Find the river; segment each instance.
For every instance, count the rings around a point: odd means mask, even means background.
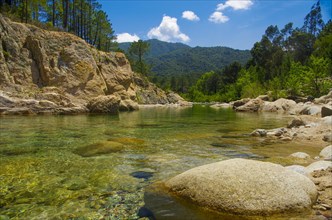
[[[290,116],[273,114],[237,113],[229,109],[215,109],[201,104],[186,108],[162,107],[143,107],[139,111],[122,113],[115,115],[37,116],[16,116],[0,117],[0,214],[3,218],[26,219],[136,219],[137,210],[141,207],[140,215],[153,216],[157,219],[217,219],[219,214],[204,210],[156,190],[164,181],[184,171],[197,166],[230,158],[250,158],[258,160],[269,160],[273,158],[283,157],[304,148],[310,153],[314,154],[316,150],[307,146],[295,146],[289,147],[289,143],[279,142],[268,143],[264,139],[249,137],[250,132],[257,128],[273,128],[285,126]],[[82,152],[95,147],[102,149],[97,152]],[[109,145],[116,147],[109,152]]]

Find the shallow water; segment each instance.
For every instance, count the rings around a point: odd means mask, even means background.
[[[237,113],[227,109],[214,109],[207,106],[195,106],[191,108],[147,107],[135,112],[122,113],[117,116],[101,115],[6,117],[0,117],[0,216],[15,219],[101,219],[137,219],[138,210],[142,207],[140,215],[153,216],[157,219],[218,219],[221,215],[207,211],[165,194],[154,192],[153,186],[193,167],[230,158],[250,158],[260,160],[268,160],[272,158],[286,156],[300,149],[314,155],[317,150],[310,146],[292,146],[288,143],[268,143],[259,138],[252,138],[248,134],[256,128],[273,128],[285,126],[290,117],[274,114]],[[223,219],[235,219],[223,215]]]

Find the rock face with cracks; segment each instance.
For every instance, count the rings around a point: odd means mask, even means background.
[[[317,198],[317,191],[313,182],[308,178],[300,174],[287,169],[279,165],[266,162],[262,162],[242,159],[231,159],[194,168],[183,173],[173,178],[166,182],[166,186],[174,193],[182,197],[187,198],[200,205],[205,207],[224,212],[245,215],[269,215],[278,213],[295,212],[310,208]]]
[[[153,104],[160,103],[169,103],[166,94],[162,91],[159,95],[145,87],[143,88],[135,83],[135,78],[130,65],[124,54],[116,52],[105,52],[99,51],[80,38],[69,33],[43,30],[32,25],[14,22],[0,14],[0,114],[14,114],[64,113],[69,113],[95,112],[95,108],[91,109],[89,107],[97,98],[101,107],[96,111],[105,113],[116,112],[114,108],[126,111],[138,109],[137,93],[142,94],[148,93],[156,97]],[[117,101],[110,109],[106,108],[110,103],[109,98],[102,98],[102,96],[108,97],[111,95],[120,100],[120,105]],[[147,104],[144,100],[140,100],[142,104]],[[108,103],[102,104],[103,99]]]

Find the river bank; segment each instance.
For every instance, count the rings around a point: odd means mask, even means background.
[[[286,170],[290,170],[308,177],[315,185],[318,192],[317,199],[312,200],[312,214],[311,219],[323,219],[327,220],[332,218],[332,182],[332,144],[332,90],[330,93],[317,99],[307,100],[302,99],[298,100],[279,99],[275,101],[269,101],[269,96],[260,96],[254,99],[244,99],[228,103],[220,103],[214,104],[210,107],[217,109],[222,108],[232,108],[238,112],[260,112],[258,113],[270,112],[294,116],[285,127],[266,129],[257,128],[250,135],[254,139],[260,139],[266,143],[288,142],[290,146],[295,144],[300,145],[310,144],[321,150],[320,154],[311,158],[306,152],[295,152],[286,157],[276,159],[272,159],[272,163],[287,164]],[[243,195],[250,193],[251,188],[257,188],[254,196],[261,197],[261,202],[266,203],[261,210],[258,204],[251,203],[244,209],[242,203],[233,202],[229,203],[231,208],[227,207],[226,199],[229,192],[219,194],[218,187],[207,190],[205,186],[188,179],[195,179],[207,175],[210,169],[203,166],[195,168],[177,176],[166,183],[172,192],[178,195],[190,198],[201,205],[216,209],[233,212],[240,214],[255,213],[255,212],[265,214],[270,212],[270,206],[273,207],[272,201],[265,200],[263,195],[271,190],[261,192],[257,187],[262,188],[256,185],[253,180],[246,184],[252,184],[254,185],[250,188],[243,191],[243,186],[237,189],[230,190],[235,194],[239,190],[243,193],[236,199],[239,201],[246,201],[253,196],[243,198]],[[236,177],[237,169],[229,174],[231,179],[220,183],[218,179],[214,177],[218,172],[218,163],[206,165],[206,167],[212,166],[215,172],[211,177],[205,177],[211,180],[210,184],[217,184],[227,188],[227,182],[232,181],[233,177],[235,182],[229,185],[238,184],[239,179],[245,174],[243,173]],[[204,191],[210,191],[215,195],[210,198],[202,197],[196,193],[197,189]],[[247,171],[251,173],[244,181],[258,174],[254,172]],[[274,211],[276,212],[283,212],[281,206]],[[231,162],[225,161],[224,166]],[[285,207],[292,209],[290,204]],[[225,194],[226,198],[219,197]],[[285,203],[292,199],[288,198]],[[278,175],[283,171],[279,170]],[[268,165],[258,165],[263,167]],[[278,199],[282,199],[280,194]],[[250,162],[241,162],[241,164]],[[233,169],[234,165],[229,167]],[[222,166],[222,170],[226,169]]]

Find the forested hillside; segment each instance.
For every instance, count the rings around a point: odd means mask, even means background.
[[[322,19],[320,3],[319,1],[311,7],[311,10],[304,19],[304,23],[302,27],[293,27],[293,23],[288,23],[281,30],[277,25],[272,25],[267,28],[261,40],[255,44],[251,50],[252,59],[243,67],[238,63],[234,63],[224,68],[214,71],[209,71],[202,75],[195,85],[191,87],[189,92],[185,94],[188,99],[195,101],[229,101],[245,97],[256,97],[261,94],[269,94],[272,98],[304,96],[311,96],[318,97],[328,92],[332,87],[332,24],[331,20],[325,23]]]
[[[45,29],[70,32],[80,37],[100,50],[107,51],[113,50],[117,47],[114,42],[115,36],[113,35],[114,31],[106,13],[101,10],[101,4],[96,0],[0,0],[0,13],[4,14],[12,19],[20,22],[31,23]]]
[[[152,80],[161,86],[161,87],[171,89],[180,92],[187,92],[190,86],[192,86],[203,73],[207,71],[216,70],[220,69],[236,61],[244,65],[249,60],[251,56],[249,51],[237,50],[225,47],[195,47],[193,48],[181,43],[169,43],[153,39],[145,42],[149,44],[149,50],[144,54],[143,58],[150,68],[149,74]],[[120,43],[119,47],[127,53],[131,43]],[[129,53],[128,55],[129,59],[131,56]]]
[[[179,43],[171,43],[162,41],[155,39],[145,41],[149,44],[149,50],[144,56],[144,58],[150,59],[151,58],[164,55],[165,54],[170,53],[170,52],[182,49],[187,49],[191,48],[191,47],[185,44]],[[129,46],[130,48],[131,43],[127,42],[129,43],[119,43],[118,47],[126,52],[128,52]]]

